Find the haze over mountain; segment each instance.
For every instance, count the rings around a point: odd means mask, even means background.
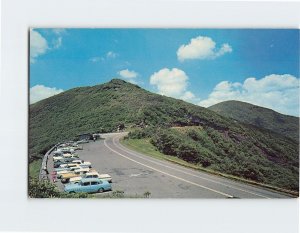
[[[72,139],[80,133],[93,132],[112,132],[117,130],[118,126],[124,124],[126,128],[151,128],[158,129],[154,136],[155,142],[159,143],[163,141],[163,137],[168,138],[173,137],[172,142],[167,149],[172,149],[175,144],[185,137],[184,133],[175,131],[170,127],[196,126],[195,131],[192,136],[188,131],[188,138],[182,143],[182,147],[178,148],[181,152],[188,151],[184,159],[190,162],[197,163],[208,168],[252,180],[294,190],[298,190],[299,165],[298,161],[299,155],[298,142],[267,130],[240,123],[232,119],[220,115],[208,109],[179,100],[152,93],[130,83],[118,79],[114,79],[107,83],[90,87],[81,87],[72,89],[30,105],[29,132],[29,162],[41,158],[44,152],[53,145],[64,140]],[[167,150],[164,144],[157,148],[169,152],[176,152],[176,150]],[[189,148],[197,145],[197,153],[191,154]],[[194,156],[195,160],[190,160],[190,155]],[[180,156],[178,153],[173,156]]]
[[[209,107],[208,109],[212,110],[224,116],[232,118],[239,121],[247,124],[251,124],[260,128],[264,128],[283,135],[293,139],[297,142],[299,141],[299,118],[297,117],[282,114],[270,109],[258,106],[244,102],[232,100],[233,101],[225,101],[214,105]]]

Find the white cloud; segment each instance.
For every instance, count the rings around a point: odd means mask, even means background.
[[[281,75],[275,74],[271,74],[260,79],[252,78],[254,77],[248,78],[242,83],[232,83],[228,81],[223,81],[216,85],[213,91],[209,95],[208,99],[200,101],[199,105],[206,107],[228,100],[237,100],[242,101],[272,109],[281,113],[285,114],[299,116],[299,79],[291,75],[287,74]]]
[[[33,29],[31,30],[30,31],[30,62],[33,63],[36,61],[37,57],[41,55],[46,53],[46,52],[60,48],[62,45],[62,39],[63,39],[61,35],[65,33],[67,31],[64,29],[54,29],[50,30],[50,33],[56,34],[53,40],[48,44],[47,40],[38,32]]]
[[[41,85],[37,85],[30,88],[30,104],[32,104],[41,100],[52,96],[60,93],[64,91],[62,89],[52,88]]]
[[[58,37],[58,38],[54,40],[53,45],[53,49],[59,49],[57,48],[61,47],[62,43],[62,37]]]
[[[117,73],[121,76],[121,77],[129,79],[136,78],[138,75],[138,73],[134,71],[131,71],[127,69],[123,70],[122,70]]]
[[[107,58],[115,58],[119,55],[118,54],[112,51],[109,51],[106,55]]]
[[[177,56],[179,61],[182,61],[190,59],[214,59],[223,55],[226,53],[228,53],[232,52],[232,47],[228,44],[227,43],[222,45],[218,50],[216,47],[216,43],[210,37],[206,37],[198,36],[200,37],[193,38],[191,39],[189,44],[185,45],[181,45],[177,51]]]
[[[137,78],[139,74],[136,72],[132,70],[133,71],[127,70],[129,69],[125,69],[118,72],[118,73],[120,76],[120,78],[125,80],[131,83],[135,84],[139,83],[136,81],[136,77]]]
[[[167,68],[164,68],[153,74],[150,78],[150,84],[156,86],[158,93],[164,95],[188,101],[190,101],[194,100],[195,96],[192,92],[188,91],[187,92],[188,81],[188,77],[185,72],[179,69],[175,68],[171,70]]]
[[[48,46],[47,41],[41,34],[34,30],[30,30],[30,62],[33,63],[34,63],[36,58],[41,55],[45,53],[49,49]]]
[[[191,101],[195,100],[196,96],[191,92],[190,91],[186,91],[181,97],[181,99],[185,100],[186,101]]]

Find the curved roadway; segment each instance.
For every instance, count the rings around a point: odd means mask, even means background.
[[[83,159],[92,163],[93,167],[100,173],[107,173],[111,175],[113,179],[113,190],[123,190],[127,196],[143,195],[147,190],[151,193],[150,197],[155,198],[288,198],[288,196],[266,189],[242,183],[214,175],[180,166],[170,162],[156,159],[131,150],[120,144],[119,140],[125,133],[116,133],[114,134],[104,134],[105,140],[100,140],[95,142],[91,142],[83,145],[84,150],[79,151],[79,156]]]

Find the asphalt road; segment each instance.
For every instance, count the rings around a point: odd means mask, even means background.
[[[112,186],[114,190],[120,190],[124,191],[126,195],[142,195],[149,190],[151,198],[242,198],[288,198],[288,196],[266,189],[253,186],[203,172],[190,169],[169,162],[156,159],[133,151],[125,147],[119,143],[119,138],[125,134],[119,133],[114,134],[104,134],[105,140],[99,140],[95,142],[91,142],[83,145],[83,150],[78,152],[80,158],[91,162],[94,169],[101,173],[107,173],[111,175],[113,180]]]

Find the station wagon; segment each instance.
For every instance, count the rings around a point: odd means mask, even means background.
[[[102,180],[95,178],[88,178],[84,179],[84,178],[78,183],[74,184],[74,183],[66,185],[64,189],[65,192],[72,193],[78,193],[82,192],[87,193],[94,193],[98,192],[111,191],[112,189],[111,184],[104,180]]]

